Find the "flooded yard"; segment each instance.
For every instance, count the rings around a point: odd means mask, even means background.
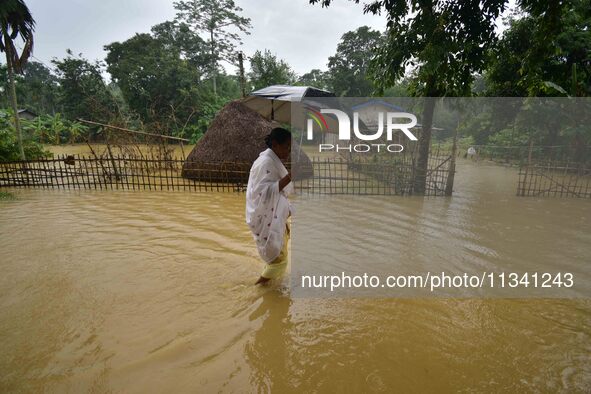
[[[262,267],[244,220],[244,193],[227,193],[37,190],[13,190],[17,200],[0,202],[0,348],[0,392],[280,392],[415,392],[434,391],[585,392],[591,390],[591,302],[587,299],[486,299],[300,298],[291,296],[289,278],[266,289],[252,286]],[[383,197],[383,203],[405,208],[394,220],[398,229],[381,241],[397,258],[421,261],[446,256],[453,260],[495,264],[506,255],[542,269],[556,259],[584,271],[591,255],[591,203],[580,199],[529,199],[516,197],[516,169],[463,161],[458,168],[454,198]],[[359,228],[375,227],[376,214]],[[420,252],[402,239],[421,245]]]

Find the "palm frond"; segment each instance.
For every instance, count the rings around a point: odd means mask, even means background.
[[[23,41],[27,41],[28,37],[32,36],[35,26],[35,22],[28,8],[23,0],[2,0],[0,3],[0,25],[2,26],[2,30],[6,32],[12,40],[16,39],[19,34]]]
[[[22,73],[25,65],[33,50],[33,34],[35,22],[28,8],[23,0],[2,0],[0,3],[0,26],[1,30],[0,41],[0,51],[6,52],[10,59],[15,72]],[[19,36],[24,42],[24,46],[20,57],[13,41]]]

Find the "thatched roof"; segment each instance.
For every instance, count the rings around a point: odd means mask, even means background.
[[[239,101],[232,101],[222,108],[203,137],[199,141],[187,158],[183,166],[182,177],[203,181],[241,183],[246,183],[248,179],[248,173],[252,164],[263,150],[267,148],[264,142],[264,138],[275,127],[281,126],[280,124],[270,121],[244,105]],[[299,159],[298,164],[293,172],[300,178],[311,176],[313,171],[311,163],[307,155],[303,152],[298,155],[299,145],[292,141],[292,150]]]

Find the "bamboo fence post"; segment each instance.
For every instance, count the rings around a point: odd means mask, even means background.
[[[139,190],[139,179],[136,179],[137,174],[136,163],[137,163],[132,156],[128,156],[127,161],[127,166],[126,175],[127,179],[132,181],[131,182],[132,190],[136,191],[136,187],[137,185]]]
[[[158,169],[158,176],[160,187],[161,192],[163,189],[163,183],[164,183],[162,178],[162,171],[161,164]]]
[[[87,185],[85,177],[86,174],[87,176],[86,165],[85,157],[83,156],[79,158],[81,164],[80,165],[81,176],[82,182],[82,187],[85,191],[87,189]],[[84,166],[84,170],[83,168]]]
[[[171,164],[172,166],[171,158],[167,156],[166,159],[165,163],[167,178],[167,184],[168,190],[174,190],[174,181]]]
[[[71,181],[70,176],[70,172],[66,163],[67,156],[65,153],[63,156],[62,162],[59,164],[62,165],[63,163],[66,185],[68,190],[70,190],[71,186],[70,187]]]
[[[119,173],[117,167],[109,142],[107,140],[107,149],[111,163],[112,164],[115,177],[115,181],[117,182],[117,189],[118,187],[119,180],[120,178]]]
[[[453,186],[455,178],[456,157],[457,149],[457,144],[458,130],[460,126],[461,118],[459,118],[454,134],[453,139],[451,157],[445,190],[445,196],[452,196],[453,192]]]
[[[85,157],[84,163],[85,167],[86,174],[86,178],[88,185],[88,189],[92,189],[93,187],[96,191],[96,183],[94,173],[92,167],[92,159],[89,157]],[[90,165],[90,169],[89,171],[89,167]],[[92,179],[92,184],[91,182]]]
[[[47,163],[47,159],[45,158],[43,158],[41,163],[44,173],[44,182],[42,182],[42,186],[46,189],[49,189],[50,187],[49,182],[51,175],[51,174],[48,169]]]
[[[137,167],[141,175],[141,181],[142,185],[141,189],[144,190],[146,189],[145,172],[145,167],[144,165],[145,161],[140,159],[139,164]]]
[[[528,155],[528,159],[524,174],[522,186],[520,195],[518,192],[518,195],[525,196],[525,189],[527,182],[528,175],[529,169],[531,165],[531,161],[533,145],[533,138],[530,137]]]
[[[80,158],[79,154],[75,154],[77,155],[74,155],[74,181],[75,189],[80,189],[80,176],[81,172],[80,172],[78,167],[80,167],[78,163],[79,163]]]

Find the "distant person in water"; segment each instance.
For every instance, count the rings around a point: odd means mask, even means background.
[[[264,141],[268,147],[255,161],[250,171],[246,194],[246,221],[253,235],[260,256],[266,264],[260,277],[255,284],[262,284],[279,277],[284,273],[287,265],[287,245],[290,231],[287,220],[291,213],[291,207],[287,196],[294,191],[290,175],[283,163],[289,159],[291,150],[291,133],[283,128],[274,128]]]

